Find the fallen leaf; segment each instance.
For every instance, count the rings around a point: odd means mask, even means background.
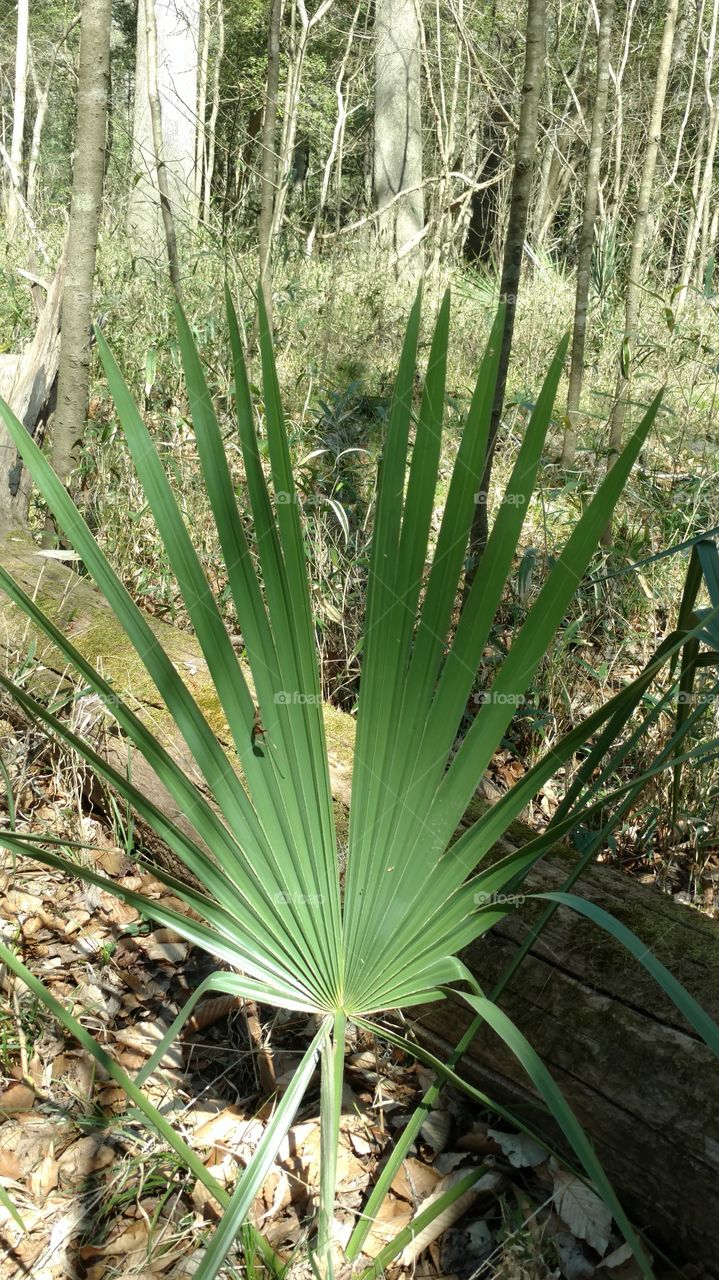
[[[111,1147],[102,1144],[99,1139],[89,1136],[80,1139],[69,1147],[59,1158],[58,1162],[60,1175],[65,1181],[75,1181],[88,1178],[106,1168],[115,1161],[115,1153]]]
[[[59,1175],[59,1167],[51,1146],[50,1150],[30,1176],[30,1191],[33,1198],[40,1205],[44,1204],[50,1192],[58,1185]]]
[[[11,1086],[0,1095],[0,1115],[7,1116],[23,1112],[28,1112],[32,1109],[35,1098],[35,1093],[30,1087],[24,1084],[16,1084]]]
[[[544,1148],[526,1135],[519,1133],[505,1133],[489,1128],[487,1132],[488,1136],[495,1141],[514,1168],[534,1167],[542,1163],[547,1154]]]
[[[553,1170],[554,1181],[553,1199],[558,1213],[572,1234],[582,1240],[586,1240],[600,1255],[604,1254],[609,1242],[612,1217],[610,1210],[596,1193],[577,1177],[556,1166]]]

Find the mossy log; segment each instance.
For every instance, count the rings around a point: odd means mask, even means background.
[[[702,1263],[707,1273],[719,1276],[719,1073],[714,1059],[642,967],[609,936],[564,908],[559,908],[500,1001],[546,1062],[591,1136],[613,1182],[638,1225],[672,1258]],[[17,534],[0,541],[0,561],[74,641],[81,653],[101,667],[192,772],[155,690],[110,609],[90,583],[56,561],[41,556],[27,538]],[[583,876],[582,893],[628,925],[715,1019],[719,1019],[719,934],[714,921],[605,866],[595,866]],[[537,1119],[537,1099],[521,1069],[495,1036],[482,1031],[463,1061],[462,1072],[498,1100],[511,1101]],[[190,634],[151,618],[151,624],[218,734],[229,745],[222,715],[197,643]],[[536,920],[535,904],[528,903],[463,955],[485,989],[489,990]],[[424,1046],[445,1054],[456,1044],[471,1015],[460,999],[454,999],[410,1013],[410,1026]],[[346,827],[354,728],[351,718],[328,706],[325,712],[334,792],[340,825]],[[558,845],[530,876],[529,892],[561,887],[572,862],[572,852]],[[28,650],[28,622],[7,602],[0,600],[0,647],[10,654]],[[35,654],[52,680],[68,679],[65,662],[35,635]],[[158,783],[136,756],[131,763],[133,780],[158,800]],[[121,768],[127,763],[127,745],[105,736],[104,749]],[[501,846],[520,846],[533,833],[516,823]],[[183,823],[168,796],[167,812]]]

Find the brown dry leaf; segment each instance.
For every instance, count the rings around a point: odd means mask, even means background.
[[[11,1086],[0,1095],[0,1120],[14,1114],[28,1112],[32,1109],[35,1099],[35,1094],[32,1088],[24,1084],[19,1083]]]
[[[261,1120],[247,1119],[242,1109],[236,1106],[229,1106],[197,1127],[191,1135],[191,1145],[196,1149],[200,1147],[225,1146],[234,1151],[245,1149],[250,1156],[261,1139],[265,1127]]]
[[[168,1029],[166,1024],[158,1021],[152,1022],[144,1021],[122,1030],[114,1037],[117,1043],[142,1054],[147,1058],[155,1049]],[[181,1067],[183,1063],[181,1046],[176,1041],[164,1055],[161,1063],[162,1067]]]
[[[497,1190],[504,1181],[503,1175],[494,1171],[482,1173],[478,1172],[478,1180],[440,1215],[436,1218],[407,1245],[400,1256],[400,1264],[410,1269],[422,1253],[450,1227],[460,1220],[480,1195]],[[447,1175],[438,1182],[432,1194],[422,1202],[421,1208],[422,1212],[468,1173],[468,1169],[458,1169]]]
[[[410,1157],[403,1162],[391,1185],[392,1192],[399,1197],[415,1205],[433,1192],[440,1179],[440,1175],[434,1167],[423,1162],[414,1157]]]
[[[412,1214],[411,1207],[403,1200],[387,1197],[382,1204],[374,1220],[373,1225],[362,1247],[362,1251],[371,1258],[375,1258],[390,1240],[409,1224]]]
[[[136,942],[148,959],[175,965],[184,962],[189,952],[189,943],[170,929],[157,929],[148,938],[138,937]]]
[[[49,1194],[58,1185],[59,1175],[59,1165],[54,1156],[52,1144],[50,1150],[30,1176],[30,1191],[33,1199],[40,1205],[44,1204]]]
[[[59,1158],[58,1162],[60,1175],[63,1180],[73,1182],[85,1179],[108,1167],[115,1159],[115,1153],[111,1147],[102,1144],[100,1140],[91,1136],[87,1136],[72,1144]]]
[[[144,1218],[140,1218],[121,1226],[120,1231],[104,1244],[100,1246],[87,1245],[78,1250],[78,1255],[82,1261],[88,1261],[95,1258],[124,1256],[146,1251],[149,1231],[148,1223]]]
[[[20,1163],[16,1153],[9,1150],[0,1150],[0,1178],[5,1178],[13,1180],[18,1180],[21,1176],[21,1172]]]

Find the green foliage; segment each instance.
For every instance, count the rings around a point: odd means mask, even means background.
[[[533,1049],[457,957],[460,950],[514,910],[525,875],[556,839],[601,817],[586,863],[649,779],[707,748],[684,745],[695,717],[679,722],[670,744],[640,777],[617,787],[614,776],[627,748],[620,735],[637,711],[636,739],[654,723],[642,700],[663,667],[688,646],[705,645],[717,612],[684,617],[637,678],[561,739],[496,805],[454,838],[459,823],[558,629],[659,409],[658,395],[558,554],[459,748],[456,736],[516,553],[539,466],[568,343],[562,340],[534,404],[479,572],[455,627],[455,604],[485,456],[503,320],[501,307],[489,338],[456,456],[437,536],[433,529],[446,392],[450,304],[445,296],[434,328],[420,402],[414,403],[421,299],[412,308],[385,431],[370,557],[346,872],[340,874],[305,538],[270,335],[260,299],[260,343],[265,437],[259,438],[236,313],[228,292],[226,301],[240,449],[252,530],[238,504],[218,420],[191,328],[177,309],[178,342],[199,458],[232,601],[241,626],[249,672],[239,662],[154,444],[101,332],[96,336],[108,384],[146,499],[214,683],[235,748],[231,761],[150,626],[120,581],[45,458],[6,405],[0,408],[9,431],[55,517],[122,624],[203,776],[212,805],[116,691],[2,569],[0,585],[78,671],[167,788],[195,832],[186,835],[58,716],[2,674],[0,686],[106,780],[172,850],[189,872],[187,883],[155,867],[154,872],[193,913],[171,911],[12,831],[0,833],[5,848],[109,891],[227,964],[196,991],[141,1074],[132,1082],[2,942],[0,957],[126,1091],[131,1101],[227,1209],[197,1274],[203,1280],[217,1275],[306,1090],[318,1059],[321,1064],[322,1168],[316,1256],[326,1272],[332,1269],[331,1235],[346,1021],[357,1021],[419,1055],[417,1049],[367,1018],[442,997],[457,984],[478,1017],[500,1036],[521,1061],[582,1166],[608,1202],[645,1275],[651,1274],[639,1242],[572,1111]],[[319,1014],[320,1028],[230,1200],[145,1096],[141,1087],[203,992],[228,991],[266,1004]],[[489,861],[490,850],[540,787],[589,743],[586,759],[548,831],[497,863]],[[548,912],[562,901],[609,930],[648,967],[697,1033],[719,1052],[719,1029],[633,935],[572,896],[553,896]],[[365,1226],[359,1225],[349,1251],[357,1257]],[[428,1058],[441,1074],[458,1082],[455,1071]],[[403,1246],[400,1238],[381,1256],[386,1262]]]

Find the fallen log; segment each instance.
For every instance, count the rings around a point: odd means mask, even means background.
[[[590,1135],[614,1185],[638,1225],[674,1259],[702,1263],[708,1275],[719,1275],[717,1212],[719,1208],[719,1073],[714,1059],[649,976],[617,942],[561,907],[504,993],[501,1003],[543,1057]],[[0,561],[55,620],[90,661],[96,662],[191,770],[153,687],[112,612],[92,585],[55,560],[41,555],[25,536],[15,534],[0,540]],[[715,1019],[719,1019],[719,932],[714,921],[600,864],[586,872],[580,890],[631,928]],[[537,1098],[512,1056],[490,1032],[480,1032],[463,1062],[462,1072],[497,1100],[510,1101],[537,1118]],[[190,634],[151,618],[151,625],[229,750],[228,734],[198,645]],[[465,952],[464,959],[488,991],[533,926],[537,906],[529,903]],[[460,1037],[471,1016],[459,998],[411,1012],[410,1024],[420,1043],[446,1055]],[[346,828],[354,726],[349,717],[329,706],[325,711],[333,787],[341,832]],[[528,892],[560,887],[573,863],[572,851],[558,845],[531,875]],[[8,654],[28,650],[28,621],[6,602],[0,602],[0,646]],[[52,680],[67,679],[66,663],[41,637],[34,637],[36,658]],[[157,782],[137,756],[132,757],[132,780],[158,800]],[[501,847],[519,846],[534,833],[515,823]],[[109,737],[105,748],[117,765],[127,761],[127,745]],[[180,824],[185,820],[165,794],[167,810]]]

